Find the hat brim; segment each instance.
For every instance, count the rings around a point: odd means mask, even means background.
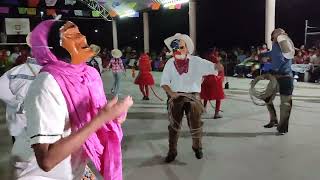
[[[112,57],[117,58],[123,57],[122,56],[122,52],[120,50],[116,49],[114,49],[114,51],[113,49],[111,53]]]

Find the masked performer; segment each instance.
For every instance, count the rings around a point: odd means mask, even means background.
[[[86,65],[86,60],[91,58],[95,54],[87,44],[85,36],[81,34],[77,26],[69,21],[60,21],[48,20],[42,22],[32,31],[30,40],[33,55],[43,68],[31,85],[25,100],[25,107],[27,119],[27,135],[25,140],[29,145],[20,148],[19,158],[13,157],[15,166],[15,179],[27,180],[31,179],[44,180],[78,180],[82,178],[88,158],[90,158],[97,169],[103,176],[105,180],[122,180],[121,143],[122,136],[121,123],[125,120],[127,110],[133,103],[131,97],[127,97],[121,102],[117,102],[116,97],[107,104],[102,82],[99,73],[92,67]]]
[[[262,55],[271,57],[272,61],[272,74],[276,77],[279,89],[281,102],[280,109],[280,120],[279,125],[274,105],[272,101],[266,100],[268,109],[270,116],[270,123],[264,126],[266,128],[271,128],[277,126],[278,133],[282,135],[288,132],[289,120],[292,107],[292,95],[294,87],[293,82],[293,78],[291,66],[292,64],[292,59],[294,56],[294,46],[292,42],[283,29],[276,29],[271,33],[271,38],[273,43],[272,50]]]
[[[205,76],[201,86],[201,91],[200,96],[202,97],[200,98],[204,100],[204,105],[205,109],[208,101],[212,100],[216,100],[216,105],[215,110],[214,119],[222,118],[222,115],[220,114],[221,108],[221,102],[225,95],[224,94],[223,88],[224,76],[224,68],[222,64],[220,63],[220,59],[219,52],[215,51],[209,55],[209,60],[214,63],[222,69],[218,74],[217,76],[213,75]]]
[[[139,59],[138,65],[140,70],[138,75],[136,79],[135,80],[135,84],[139,85],[140,90],[143,96],[143,100],[149,100],[149,86],[153,86],[154,84],[154,80],[152,74],[150,73],[151,69],[151,62],[150,57],[146,54],[142,54]]]
[[[168,126],[169,134],[169,151],[166,158],[167,163],[174,161],[177,155],[177,144],[182,121],[185,112],[192,136],[193,142],[192,147],[195,153],[196,158],[200,159],[203,157],[202,146],[202,127],[203,123],[201,120],[201,114],[203,113],[204,109],[200,99],[200,94],[202,77],[208,75],[217,75],[218,73],[215,64],[199,57],[190,55],[194,52],[194,45],[191,39],[188,35],[180,34],[179,33],[166,39],[165,43],[170,50],[173,51],[173,57],[166,63],[161,80],[161,86],[165,91],[169,97],[168,104],[168,110],[170,125]]]

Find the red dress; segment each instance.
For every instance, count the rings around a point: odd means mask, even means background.
[[[139,70],[140,70],[138,75],[134,83],[140,85],[154,85],[155,82],[154,81],[152,74],[150,73],[151,69],[151,63],[150,59],[148,55],[142,55],[139,60]]]
[[[205,76],[201,86],[201,91],[200,95],[201,99],[208,100],[220,100],[225,98],[224,90],[223,89],[224,75],[224,71],[220,71],[217,76],[213,75]],[[211,61],[215,63],[219,61],[214,57],[213,56],[214,60]]]

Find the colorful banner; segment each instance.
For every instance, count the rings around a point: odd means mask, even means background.
[[[127,17],[139,17],[139,12],[137,12],[133,14]]]
[[[27,8],[23,7],[18,7],[18,10],[19,14],[23,15],[21,14],[27,14]]]
[[[72,5],[76,4],[76,0],[65,0],[65,5]]]
[[[30,15],[36,15],[36,11],[37,13],[36,8],[27,8],[27,14]]]
[[[83,14],[82,10],[74,10],[74,15],[77,16],[83,16]]]
[[[115,11],[111,10],[110,12],[109,10],[109,15],[112,17],[116,17],[117,15],[117,13]]]
[[[176,4],[175,7],[175,9],[181,9],[182,5],[183,4]]]
[[[98,11],[92,11],[92,17],[100,17],[100,12]]]
[[[151,9],[154,10],[159,10],[161,6],[161,4],[159,3],[152,3],[151,5]]]
[[[175,9],[175,5],[171,5],[167,8],[171,9]]]
[[[9,7],[0,7],[0,13],[7,14],[9,13]]]

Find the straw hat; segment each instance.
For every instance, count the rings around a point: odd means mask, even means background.
[[[122,56],[122,52],[118,49],[113,49],[111,52],[112,57],[117,58],[123,57]]]
[[[101,49],[98,45],[92,44],[91,43],[90,48],[94,51],[95,55],[99,54],[99,53]]]

